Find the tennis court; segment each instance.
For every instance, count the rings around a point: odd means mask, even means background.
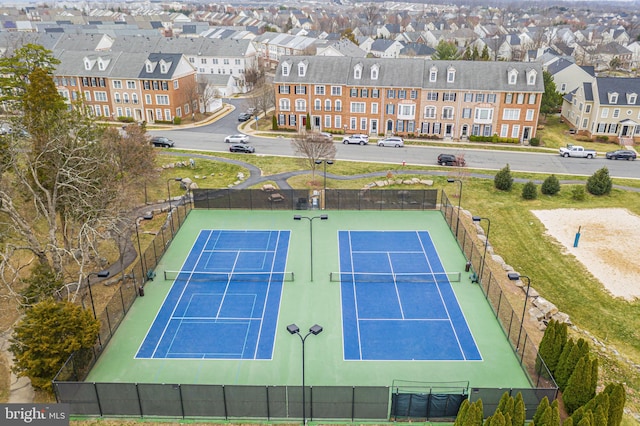
[[[339,248],[344,347],[344,359],[352,360],[482,360],[452,287],[450,281],[460,281],[461,273],[446,273],[428,231],[339,231]]]
[[[164,271],[165,280],[173,280],[172,286],[142,344],[135,358],[267,359],[271,359],[273,354],[275,332],[285,272],[289,235],[289,231],[262,231],[202,230],[193,245],[180,271]]]
[[[296,213],[315,218],[317,211],[192,210],[155,268],[156,278],[145,285],[145,296],[136,300],[86,380],[93,382],[222,384],[227,385],[301,385],[301,343],[299,337],[290,335],[285,326],[295,322],[305,334],[311,325],[320,324],[325,331],[308,337],[305,348],[307,386],[390,386],[397,380],[433,382],[468,381],[476,387],[513,388],[530,386],[480,287],[472,283],[464,269],[466,261],[440,211],[379,212],[375,211],[325,211],[329,220],[301,221],[292,219]],[[388,275],[395,270],[395,284],[402,295],[389,297],[389,285],[370,278],[355,287],[368,293],[349,307],[343,305],[343,284],[330,279],[333,271]],[[345,324],[345,312],[357,310],[361,324],[366,317],[378,329],[365,340],[351,332],[355,319]],[[340,242],[341,232],[356,234],[362,231],[363,240],[352,248]],[[381,234],[402,234],[374,248],[384,254],[358,253],[373,249]],[[420,323],[448,323],[449,332],[427,331]],[[360,258],[348,267],[342,264],[347,247]],[[351,345],[365,347],[363,361],[351,358]],[[455,340],[464,341],[463,321],[472,337],[454,352]],[[422,275],[421,282],[410,283],[402,274]],[[438,275],[442,270],[452,274],[447,285]],[[424,342],[402,340],[413,334]],[[451,313],[457,304],[464,316]],[[387,322],[396,326],[379,332]],[[444,345],[448,346],[441,354],[434,351]],[[274,276],[267,281],[260,279],[263,274]],[[428,273],[438,282],[428,282]],[[473,356],[473,342],[479,356]],[[404,318],[397,313],[402,305]]]

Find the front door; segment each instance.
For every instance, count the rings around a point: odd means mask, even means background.
[[[378,132],[377,124],[377,120],[371,120],[370,125],[371,133],[373,134],[377,134]]]
[[[523,130],[523,141],[527,141],[530,139],[530,135],[531,129],[530,127],[524,127]]]

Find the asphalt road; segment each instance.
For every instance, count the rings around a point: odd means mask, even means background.
[[[338,143],[336,159],[394,164],[419,165],[436,165],[436,158],[441,153],[464,154],[468,168],[490,170],[498,170],[509,164],[512,171],[570,175],[589,176],[599,169],[606,166],[611,177],[624,178],[640,178],[640,161],[607,160],[603,157],[593,159],[563,158],[556,154],[471,149],[413,146],[408,145],[402,148],[380,147],[373,144],[364,146],[356,145],[345,145]],[[233,99],[226,102],[236,105],[236,110],[213,123],[207,125],[170,131],[150,131],[154,135],[165,135],[174,140],[177,148],[216,152],[228,152],[228,144],[223,143],[226,135],[241,133],[238,129],[238,115],[246,109],[247,105],[246,101],[241,99]],[[266,138],[250,135],[250,144],[256,148],[256,155],[295,156],[289,138]]]

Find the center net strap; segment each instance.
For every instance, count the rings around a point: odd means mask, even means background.
[[[461,272],[433,273],[373,273],[351,272],[330,272],[330,282],[353,282],[357,283],[361,282],[384,283],[434,283],[457,282],[461,281]]]
[[[289,282],[294,281],[294,272],[268,272],[260,273],[238,272],[233,273],[217,272],[176,271],[164,270],[164,276],[165,280],[201,282],[278,282],[285,281]]]

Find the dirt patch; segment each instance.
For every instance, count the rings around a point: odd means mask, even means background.
[[[623,208],[602,208],[600,209],[561,209],[532,211],[541,221],[547,229],[547,234],[553,237],[565,247],[567,253],[575,256],[602,284],[613,296],[631,300],[640,299],[640,265],[634,260],[640,239],[640,217]],[[577,232],[580,232],[577,247],[574,247]]]

